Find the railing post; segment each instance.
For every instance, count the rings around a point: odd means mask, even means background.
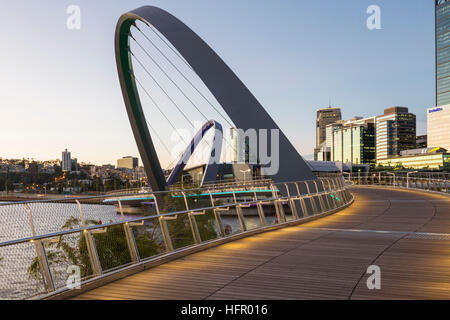
[[[283,204],[279,198],[278,193],[276,189],[275,185],[271,184],[272,196],[275,200],[274,202],[275,208],[277,215],[279,223],[287,222],[286,221],[286,219],[284,211]]]
[[[132,262],[136,263],[140,261],[140,259],[138,251],[133,232],[127,221],[123,225],[126,239],[130,254],[131,260]],[[122,220],[125,221],[122,204],[120,199],[118,199],[118,203],[121,216]]]
[[[220,237],[224,237],[225,235],[225,234],[220,214],[215,208],[215,202],[211,191],[208,189],[209,194],[210,196],[211,206],[214,208],[213,211],[218,228],[220,236]]]
[[[291,198],[289,188],[287,183],[286,182],[285,186],[287,193],[289,201],[289,203],[293,217],[294,221],[295,220],[299,219],[298,213],[293,199]]]
[[[317,195],[321,209],[322,210],[318,213],[321,213],[325,211],[326,211],[325,208],[323,200],[322,195],[320,195],[320,191],[319,191],[317,182],[314,179],[313,181],[315,185],[316,191],[318,195]]]
[[[334,178],[329,178],[331,179],[327,179],[328,183],[330,187],[330,193],[331,195],[334,191],[335,193],[335,187]],[[334,207],[332,208],[337,208],[339,206],[337,198],[334,195],[332,199],[333,199]],[[333,186],[330,185],[333,184]]]
[[[300,202],[302,209],[303,217],[305,217],[309,215],[307,209],[307,208],[304,201],[304,197],[302,197],[299,187],[297,182],[296,181],[295,185],[297,189],[298,196],[300,200]]]
[[[196,244],[200,244],[201,243],[201,239],[197,224],[195,218],[195,216],[190,212],[188,213],[188,218],[190,223],[191,229],[193,235],[194,241]],[[182,193],[186,208],[186,210],[190,210],[185,193],[183,191]]]
[[[237,200],[234,189],[232,191],[235,204],[236,214],[237,212],[238,219],[240,226],[242,232],[248,231],[246,225],[242,211],[242,209],[238,203]]]
[[[342,192],[337,189],[339,189],[339,185],[337,180],[335,184],[335,178],[332,178],[331,181],[333,185],[333,189],[335,194],[339,195],[339,196],[342,200],[346,201],[347,200],[343,198],[346,197],[346,195]],[[336,208],[340,207],[339,206],[339,200],[338,200],[335,195],[335,200]]]
[[[92,269],[94,275],[98,276],[102,275],[102,270],[100,261],[98,255],[93,237],[90,231],[84,229],[83,233],[85,238]],[[86,228],[86,225],[81,205],[79,201],[80,200],[75,200],[78,206],[82,226]]]
[[[257,201],[256,203],[258,212],[260,219],[262,227],[265,227],[267,224],[265,217],[263,208],[261,202],[262,201],[258,201],[258,197],[257,196],[256,189],[254,189],[254,201]]]
[[[339,192],[341,196],[341,197],[345,203],[348,203],[350,200],[349,192],[346,188],[345,184],[339,179],[337,179],[338,183],[338,186],[337,186],[340,190]],[[341,183],[338,182],[341,181]],[[339,207],[339,204],[338,205]]]
[[[55,287],[52,275],[50,271],[49,265],[44,245],[42,240],[33,240],[32,242],[34,243],[41,274],[43,278],[45,288],[47,292],[51,292],[55,290]],[[31,209],[28,204],[24,204],[27,211],[31,230],[32,236],[36,236],[33,220],[31,212]]]
[[[158,218],[160,225],[161,231],[163,239],[166,249],[166,251],[170,252],[174,251],[173,244],[171,239],[170,234],[165,217],[160,217]],[[158,217],[161,214],[160,211],[157,198],[155,194],[153,194],[153,197],[155,202],[155,206],[157,213]]]
[[[311,192],[308,184],[305,180],[304,182],[305,184],[307,189],[307,193],[310,200],[313,211],[313,216],[315,212],[316,213],[319,213],[319,211],[317,207],[317,205],[314,200],[313,196],[311,196]]]
[[[332,209],[332,205],[330,201],[330,197],[331,198],[329,195],[325,195],[326,200],[328,209],[330,210]],[[329,191],[325,186],[324,184],[325,178],[321,178],[320,180],[322,185],[322,187],[324,190],[324,192]]]

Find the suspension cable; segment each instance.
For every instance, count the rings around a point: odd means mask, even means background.
[[[134,41],[141,49],[147,56],[159,69],[171,82],[180,92],[190,103],[208,122],[208,119],[202,112],[195,104],[186,94],[175,82],[167,73],[155,60],[142,46],[133,36],[130,31],[130,36]]]
[[[184,139],[184,138],[178,131],[174,125],[161,109],[154,99],[150,94],[145,88],[139,80],[134,74],[135,73],[130,72],[131,75],[135,80],[148,97],[156,107],[158,110],[169,123],[173,129],[188,147],[191,144]],[[197,156],[197,159],[199,162],[203,162],[198,158]],[[194,151],[193,155],[196,156]]]
[[[159,69],[171,82],[178,90],[189,102],[203,117],[207,122],[209,120],[201,110],[197,106],[180,87],[173,79],[161,66],[148,52],[135,38],[130,32],[130,36],[134,41],[141,49],[147,56]],[[223,138],[228,145],[235,151],[236,151],[235,147],[228,140],[225,136]],[[181,73],[185,78],[186,80],[190,82],[185,76]],[[196,89],[193,85],[191,82],[191,86],[192,86]],[[198,89],[197,92],[201,93]],[[222,116],[225,120],[226,120],[226,118]]]
[[[185,60],[183,56],[176,51],[168,42],[167,44],[167,40],[160,35],[159,32],[156,31],[153,26],[145,22],[144,22],[155,35],[171,50],[174,54],[178,56],[183,63],[188,67],[195,72],[190,64]],[[138,26],[134,22],[133,26],[137,29],[142,33],[142,32]]]
[[[196,91],[226,122],[232,127],[235,126],[224,116],[222,114],[202,92],[192,83],[164,53],[154,44],[152,40],[145,35],[136,25],[135,27],[152,45],[177,71]],[[130,31],[129,35],[147,56],[159,69],[175,86],[197,111],[207,120],[208,119],[195,104],[187,95],[175,82],[167,73],[161,66],[135,38]],[[229,142],[225,135],[223,138],[228,145],[236,152],[238,152],[231,142]],[[164,41],[167,46],[173,50],[168,44]],[[161,38],[153,29],[151,30]],[[191,68],[195,72],[195,71]]]
[[[144,65],[135,55],[131,50],[132,49],[128,48],[129,51],[143,69],[148,75],[156,84],[177,109],[183,116],[186,120],[192,127],[195,131],[195,126],[187,116],[181,109],[178,105],[170,96],[167,92],[161,85],[148,70]]]
[[[172,66],[197,92],[223,119],[232,127],[234,126],[214,105],[192,82],[192,81],[187,78],[179,69],[154,43],[144,32],[135,25],[134,26],[147,40]],[[180,54],[176,52],[183,62],[187,64],[194,73],[197,74],[192,68],[184,59]],[[161,39],[163,38],[151,27],[149,28]],[[165,41],[164,42],[168,48],[175,52],[173,48]]]

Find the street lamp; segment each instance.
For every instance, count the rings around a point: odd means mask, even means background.
[[[245,186],[245,183],[246,173],[252,171],[249,169],[245,170],[240,170],[240,172],[244,174],[244,182],[243,182]]]
[[[388,174],[393,175],[393,186],[397,185],[396,184],[396,178],[395,173],[387,172],[385,173]]]
[[[412,172],[408,172],[407,175],[407,188],[409,188],[409,175],[411,174],[418,173],[418,171],[414,171]]]

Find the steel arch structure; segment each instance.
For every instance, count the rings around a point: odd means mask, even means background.
[[[146,122],[133,73],[132,57],[129,51],[129,37],[130,29],[137,20],[154,27],[166,38],[188,63],[220,104],[237,128],[244,130],[254,129],[259,133],[261,129],[266,129],[269,133],[272,129],[279,130],[279,171],[271,178],[276,182],[317,179],[300,155],[275,122],[244,84],[216,53],[200,37],[181,21],[169,13],[159,8],[152,6],[144,6],[122,15],[119,19],[116,27],[115,44],[116,62],[123,96],[133,133],[152,189],[156,191],[166,189],[167,185]],[[271,138],[266,138],[266,150],[271,150]],[[262,144],[261,139],[258,135],[258,145]]]
[[[202,182],[212,180],[210,179],[215,178],[218,170],[218,163],[220,160],[222,148],[222,144],[223,130],[221,124],[213,120],[209,120],[211,121],[206,122],[194,137],[191,141],[189,145],[181,156],[177,164],[172,171],[167,180],[167,183],[169,186],[174,184],[180,176],[187,163],[207,131],[213,128],[215,129],[215,134],[209,161],[206,167]]]

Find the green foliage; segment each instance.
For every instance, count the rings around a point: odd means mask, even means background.
[[[189,217],[187,214],[179,214],[176,220],[168,221],[168,227],[174,248],[180,248],[194,243]],[[200,215],[194,216],[202,241],[211,240],[209,239],[217,238],[217,233],[214,227],[215,223],[214,216],[212,210],[208,210],[204,215]],[[162,212],[167,213],[186,210],[186,205],[183,197],[179,195],[175,196],[176,195],[169,194],[164,197],[163,202],[164,204]],[[190,210],[195,209],[210,207],[211,203],[209,199],[199,197],[201,190],[197,190],[191,193],[186,199]]]
[[[107,270],[121,266],[130,263],[131,259],[123,225],[117,225],[106,228],[106,232],[93,235],[100,263],[103,270]],[[77,265],[80,269],[81,277],[84,278],[92,274],[91,264],[85,235],[81,233],[76,241],[71,241],[67,238],[61,237],[57,243],[50,243],[46,245],[47,259],[51,265]],[[155,230],[157,226],[156,224],[151,231],[147,230],[147,226],[139,227],[135,240],[141,258],[147,258],[162,252],[162,246],[156,235]],[[33,278],[40,278],[40,267],[38,258],[35,258],[27,271]],[[78,227],[80,222],[77,218],[71,217],[66,222],[61,230],[69,230]],[[98,225],[98,221],[88,220],[86,225]]]

